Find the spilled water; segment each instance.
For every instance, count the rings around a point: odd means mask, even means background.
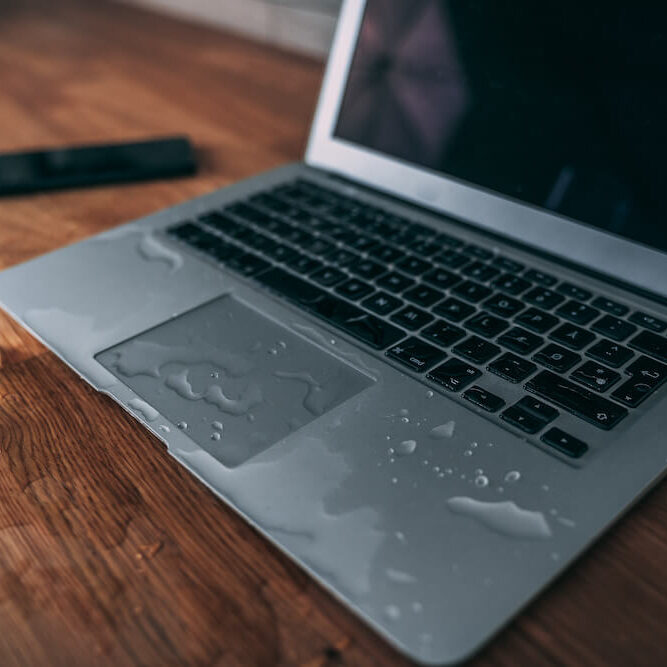
[[[452,438],[454,434],[456,425],[454,421],[450,421],[446,423],[438,426],[437,426],[430,431],[430,437],[433,439],[439,439]]]
[[[452,512],[472,518],[497,533],[510,537],[524,539],[545,539],[551,537],[552,532],[542,512],[524,510],[511,501],[495,502],[485,502],[466,497],[453,497],[446,502]]]
[[[138,398],[134,398],[128,402],[128,406],[143,416],[145,420],[151,422],[155,420],[159,417],[158,411],[142,399]]]

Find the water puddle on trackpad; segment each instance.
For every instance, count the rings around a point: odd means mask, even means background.
[[[100,353],[96,359],[146,402],[187,433],[196,442],[229,468],[238,465],[371,385],[373,380],[280,324],[230,296],[225,296],[195,309]]]

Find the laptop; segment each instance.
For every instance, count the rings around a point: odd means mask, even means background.
[[[347,0],[343,6],[304,162],[288,165],[1,272],[1,306],[97,390],[113,398],[166,445],[171,455],[401,652],[424,665],[458,663],[479,649],[664,475],[667,461],[667,229],[664,219],[667,11],[659,2],[640,8],[619,2],[495,3],[490,0],[452,1]]]

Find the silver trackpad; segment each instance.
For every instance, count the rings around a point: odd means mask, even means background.
[[[226,296],[204,305],[100,353],[96,359],[148,403],[226,466],[235,467],[371,385],[372,379],[281,325],[231,296]]]

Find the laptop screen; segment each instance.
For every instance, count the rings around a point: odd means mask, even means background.
[[[338,138],[549,210],[666,252],[667,249],[667,3],[611,0],[515,0],[511,3],[488,0],[368,0],[335,132]]]

